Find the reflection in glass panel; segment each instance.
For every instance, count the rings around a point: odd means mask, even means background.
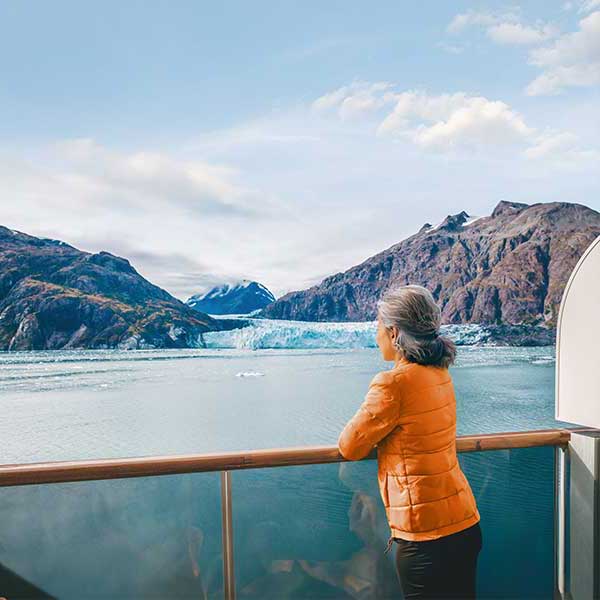
[[[389,531],[377,484],[377,464],[372,461],[239,471],[233,473],[232,489],[236,588],[238,598],[282,599],[287,598],[387,598],[400,597],[394,562],[397,546],[389,554],[384,554]],[[553,576],[553,529],[554,451],[552,447],[461,453],[458,458],[478,501],[484,545],[479,559],[477,592],[483,597],[547,598],[552,596]]]
[[[220,485],[218,473],[193,474],[58,484],[0,488],[0,565],[52,596],[63,599],[102,598],[221,598],[223,593],[222,575]]]
[[[478,591],[483,597],[498,598],[552,599],[554,576],[554,447],[535,447],[495,451],[460,453],[459,459],[476,497],[481,517],[483,544],[478,566]]]
[[[384,554],[389,531],[377,485],[377,463],[370,461],[239,471],[233,473],[233,515],[237,598],[385,598],[397,593],[398,585],[390,554]]]

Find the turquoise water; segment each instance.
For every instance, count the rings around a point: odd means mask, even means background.
[[[340,430],[357,408],[374,373],[392,366],[381,361],[377,349],[334,350],[216,350],[22,353],[0,355],[0,389],[4,411],[0,425],[3,463],[220,451],[335,443]],[[209,473],[0,489],[0,563],[59,598],[219,598],[222,594],[220,496],[219,473]],[[239,598],[400,598],[391,554],[382,554],[389,532],[378,491],[375,460],[351,463],[232,472],[236,581]],[[460,461],[474,491],[482,518],[484,548],[480,556],[478,588],[481,598],[550,598],[552,589],[553,497],[553,451],[552,447],[460,454]],[[452,372],[457,395],[458,434],[522,430],[570,425],[554,420],[554,361],[552,348],[514,348],[462,347]]]
[[[393,365],[382,361],[377,349],[329,350],[216,350],[51,352],[0,354],[0,390],[4,417],[0,424],[3,463],[225,451],[336,443],[339,432],[360,404],[372,375]],[[452,372],[457,396],[457,429],[459,435],[552,427],[563,424],[554,420],[554,354],[552,348],[462,347]]]

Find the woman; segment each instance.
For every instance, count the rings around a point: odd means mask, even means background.
[[[379,486],[391,532],[386,553],[394,540],[397,544],[395,563],[404,598],[475,598],[476,564],[482,541],[479,513],[473,493],[457,459],[456,448],[456,404],[452,381],[448,369],[454,360],[456,351],[453,342],[440,334],[441,312],[430,292],[421,286],[408,285],[387,291],[378,303],[378,328],[376,340],[385,361],[394,361],[394,367],[373,376],[363,403],[339,436],[338,447],[342,456],[349,460],[364,459],[377,444]]]

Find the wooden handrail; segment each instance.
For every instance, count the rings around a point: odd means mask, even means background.
[[[193,455],[149,456],[126,458],[54,462],[0,465],[0,487],[80,481],[100,480],[204,472],[345,462],[345,458],[340,455],[337,446],[312,446]],[[553,429],[457,436],[456,442],[457,452],[467,452],[543,446],[566,446],[573,431],[582,432],[599,430],[587,428]],[[375,448],[365,459],[374,459],[378,455]]]

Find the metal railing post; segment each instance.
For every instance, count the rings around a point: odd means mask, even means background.
[[[562,600],[566,598],[565,581],[565,559],[566,529],[565,525],[566,513],[566,481],[567,449],[559,446],[555,446],[554,451],[554,480],[555,484],[554,501],[554,586],[555,590],[554,594],[555,598]]]
[[[235,600],[235,579],[234,564],[233,541],[232,507],[231,484],[231,475],[230,471],[221,471],[221,498],[222,522],[223,571],[224,593],[225,600]]]

